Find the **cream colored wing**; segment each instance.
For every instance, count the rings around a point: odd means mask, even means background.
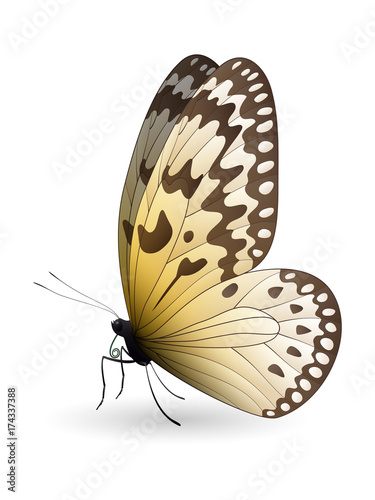
[[[134,224],[126,218],[120,221],[120,227],[127,228],[132,236],[128,268],[121,260],[122,276],[127,273],[129,281],[128,311],[134,330],[142,330],[142,335],[153,332],[158,324],[181,307],[181,295],[187,289],[191,290],[190,300],[208,288],[254,268],[264,257],[270,248],[276,225],[277,199],[277,127],[274,101],[268,79],[255,63],[245,59],[235,59],[225,63],[212,73],[195,93],[179,117],[169,136],[152,172],[140,203]]]
[[[148,356],[162,367],[182,380],[213,397],[242,410],[265,417],[278,417],[293,411],[307,401],[322,384],[331,369],[339,347],[341,331],[340,311],[334,296],[327,286],[317,278],[301,271],[283,270],[266,270],[247,273],[216,285],[197,296],[188,289],[181,294],[181,306],[175,314],[171,315],[152,332],[144,336],[141,329],[136,335],[137,342]]]
[[[122,278],[126,301],[129,309],[129,295],[128,282],[130,247],[132,239],[132,229],[142,197],[157,160],[172,130],[182,111],[193,94],[204,81],[218,66],[210,59],[201,55],[192,55],[181,61],[170,73],[160,87],[147,113],[134,150],[123,191],[120,209],[119,222],[119,255]]]

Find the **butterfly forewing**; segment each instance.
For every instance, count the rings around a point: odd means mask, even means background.
[[[274,101],[268,80],[256,64],[245,59],[235,59],[224,64],[211,74],[193,96],[179,117],[159,157],[148,183],[135,220],[129,268],[129,274],[135,278],[130,287],[130,300],[134,305],[135,327],[140,329],[169,308],[167,314],[174,313],[170,307],[187,287],[193,289],[198,293],[209,287],[252,269],[264,258],[270,247],[275,230],[277,207],[277,128]]]
[[[137,141],[130,164],[122,196],[119,220],[119,247],[120,265],[124,291],[130,315],[129,290],[129,269],[130,247],[132,239],[134,224],[142,197],[157,160],[160,155],[171,132],[182,111],[193,94],[218,66],[210,59],[200,55],[192,55],[181,61],[170,73],[160,87],[148,111]]]

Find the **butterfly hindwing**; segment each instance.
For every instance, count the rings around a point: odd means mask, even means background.
[[[267,270],[248,273],[219,284],[204,292],[183,307],[160,328],[144,338],[141,334],[137,339],[141,347],[152,359],[171,373],[200,390],[226,403],[248,412],[267,417],[279,417],[296,409],[310,398],[325,380],[335,360],[340,341],[341,327],[340,313],[336,300],[329,288],[317,278],[301,271],[283,270]]]
[[[157,161],[142,198],[134,225],[128,273],[133,279],[129,286],[131,317],[137,330],[149,324],[178,299],[184,289],[189,288],[197,294],[209,287],[252,269],[262,260],[270,248],[276,225],[277,203],[277,127],[274,101],[268,80],[260,68],[254,63],[245,59],[235,59],[224,64],[211,74],[191,98],[176,122]]]

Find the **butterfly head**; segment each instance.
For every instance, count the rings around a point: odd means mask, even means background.
[[[129,326],[131,330],[130,322],[124,320],[120,318],[115,319],[117,320],[111,322],[112,328],[113,330],[116,334],[125,338],[127,337],[129,328]]]
[[[133,360],[138,363],[142,365],[146,365],[150,362],[150,358],[141,350],[136,341],[133,335],[133,331],[132,329],[131,322],[125,320],[118,318],[111,322],[112,328],[115,333],[120,336],[124,338],[127,347],[128,353]]]

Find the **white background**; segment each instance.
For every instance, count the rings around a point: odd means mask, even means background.
[[[1,184],[0,203],[2,420],[6,414],[6,386],[18,386],[18,499],[133,498],[242,500],[261,499],[369,498],[373,490],[375,343],[373,320],[373,223],[375,3],[366,1],[228,0],[173,1],[63,0],[48,14],[41,14],[43,0],[8,0],[1,3]],[[107,366],[108,392],[101,410],[95,411],[101,395],[100,357],[107,352],[113,336],[110,314],[60,298],[32,284],[36,280],[63,293],[67,290],[48,274],[50,270],[73,286],[109,304],[124,318],[126,311],[118,277],[117,222],[119,203],[127,167],[142,121],[160,81],[185,55],[202,52],[220,64],[233,57],[246,57],[258,63],[269,77],[277,104],[280,126],[280,207],[275,243],[260,268],[285,267],[308,270],[323,279],[335,292],[343,316],[343,339],[337,362],[322,389],[299,410],[279,420],[265,420],[227,407],[158,369],[169,388],[186,397],[186,401],[168,399],[163,388],[153,381],[161,404],[183,425],[178,428],[159,416],[151,396],[143,368],[128,366],[123,396],[115,401],[120,382],[119,366]],[[66,164],[67,150],[76,150],[85,133],[103,125],[108,126],[101,142],[58,178],[55,162]],[[1,421],[1,495],[6,489],[6,419]]]

